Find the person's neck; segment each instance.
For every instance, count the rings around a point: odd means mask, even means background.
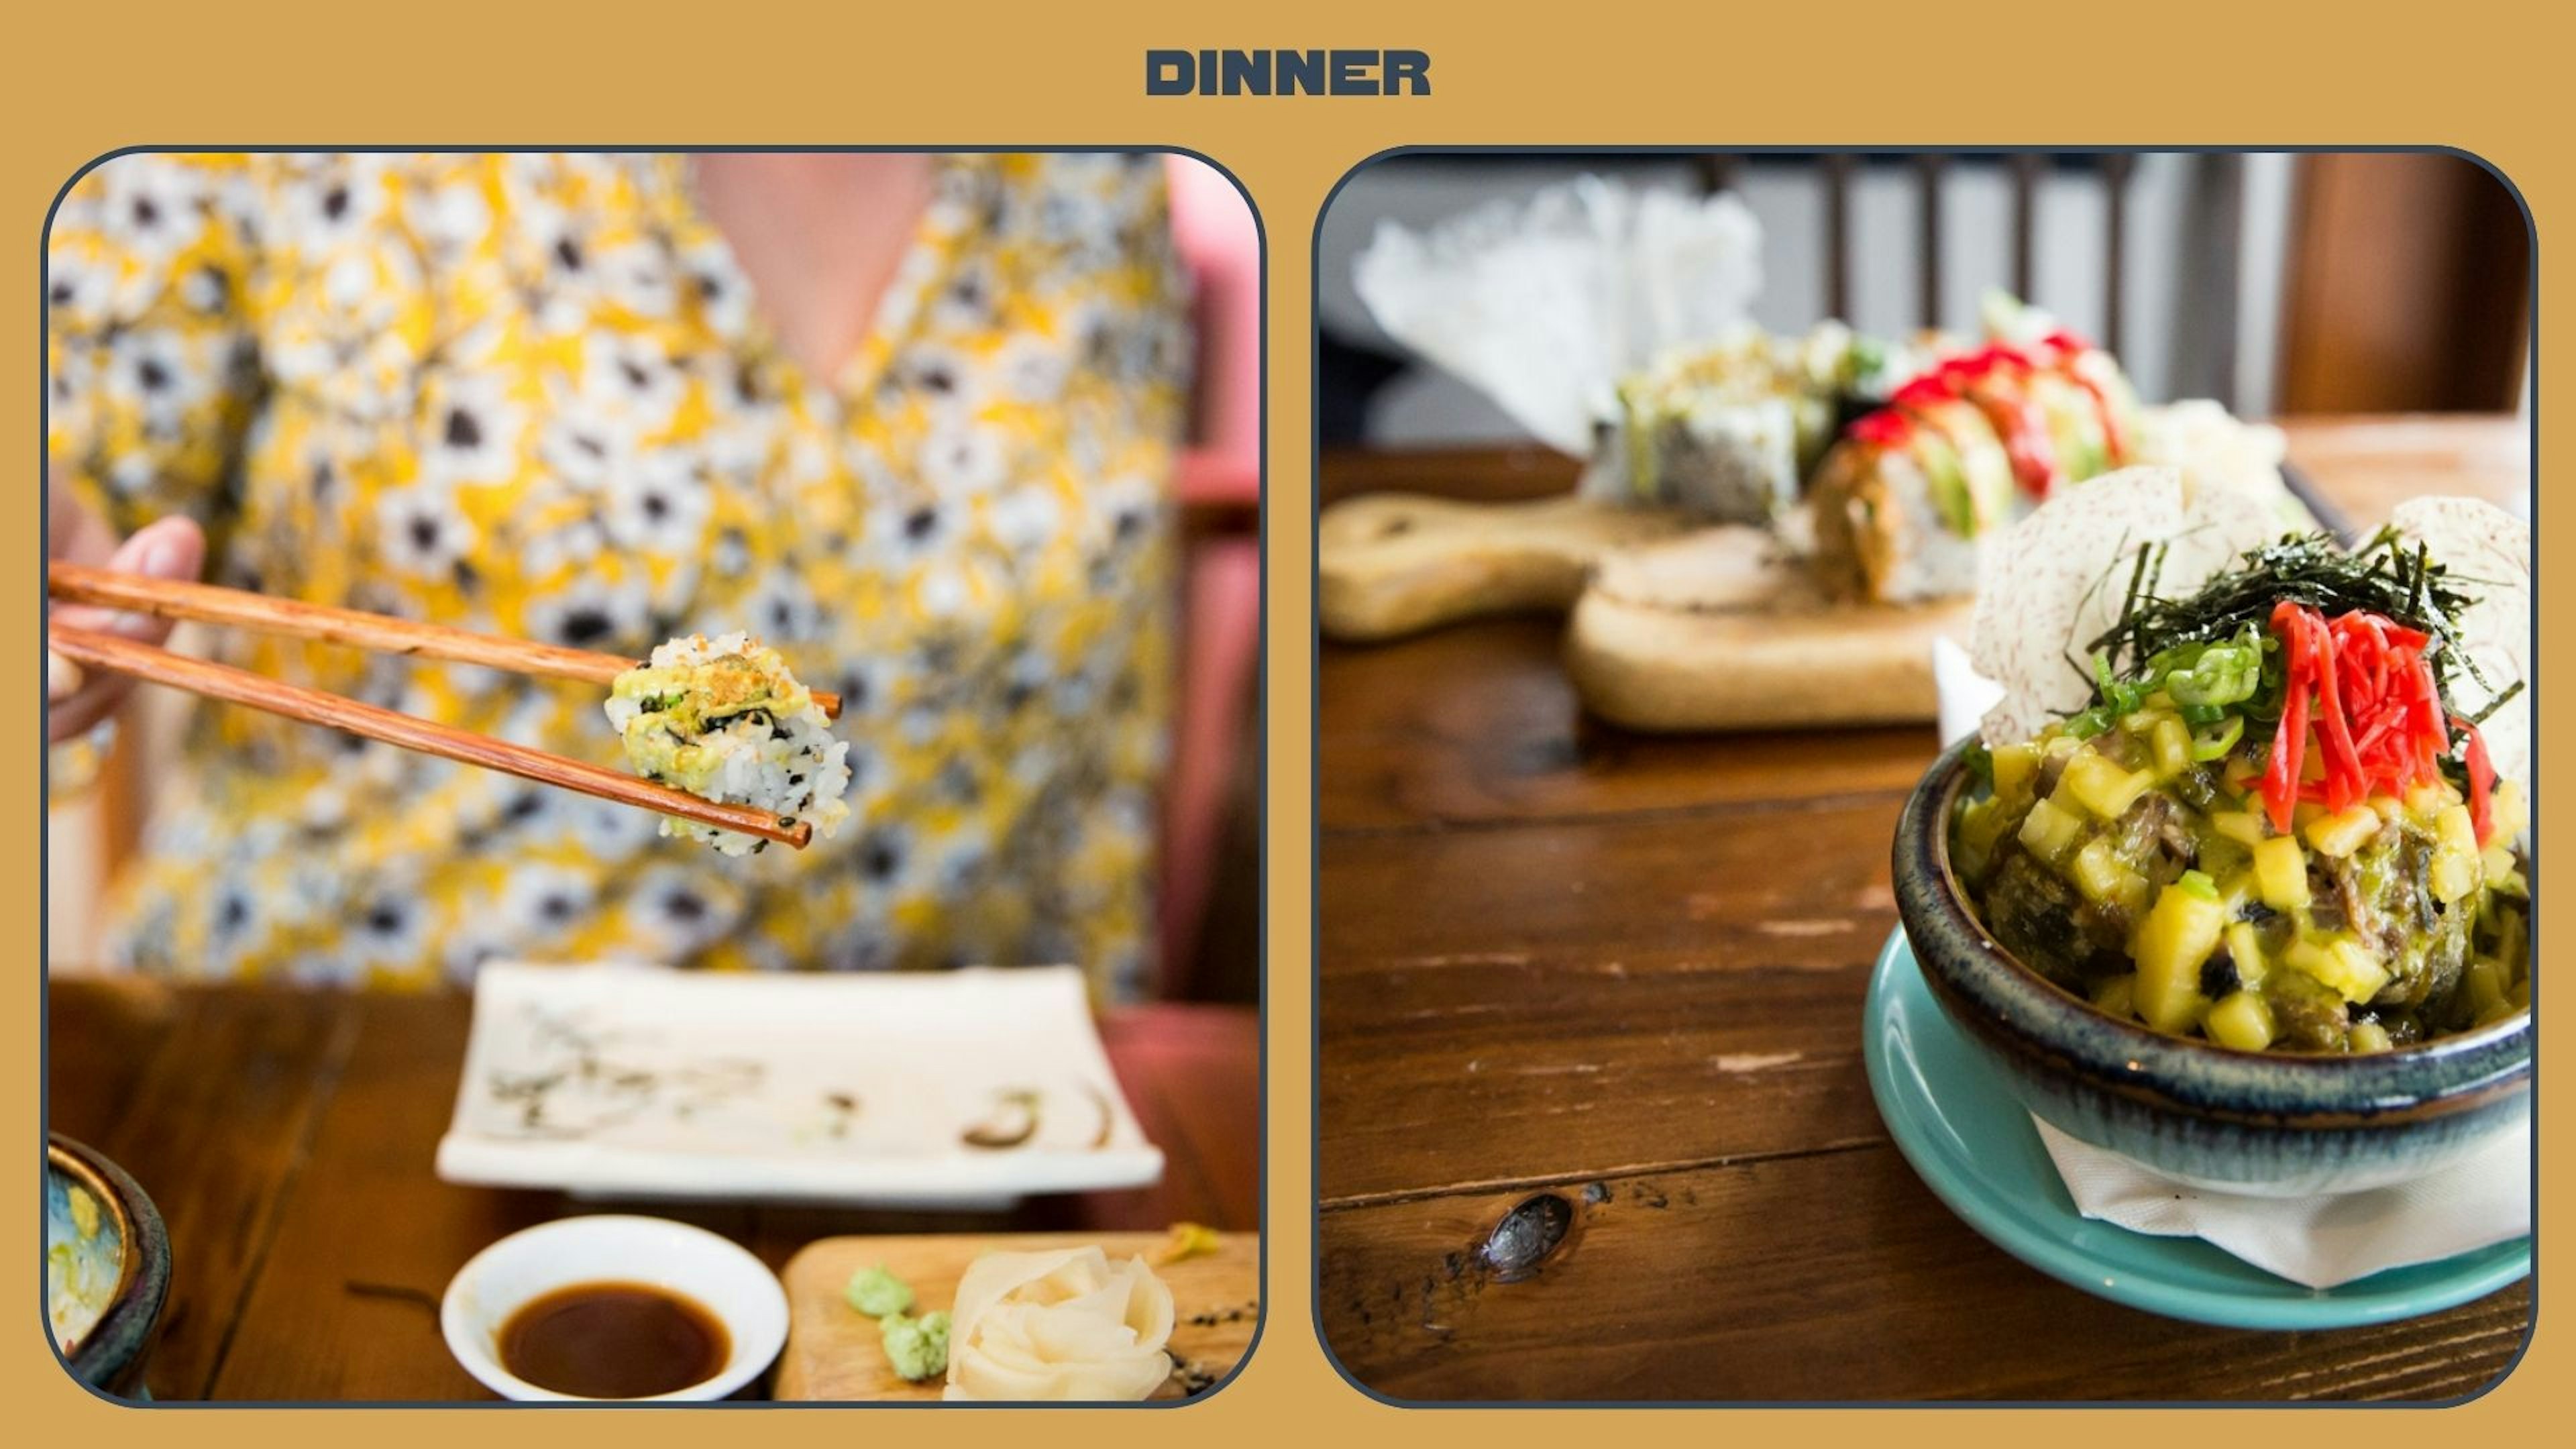
[[[814,152],[810,153],[710,153],[694,159],[698,197],[748,278],[764,320],[781,347],[814,379],[827,384],[841,374],[864,341],[880,301],[911,244],[933,191],[937,158],[921,153]]]

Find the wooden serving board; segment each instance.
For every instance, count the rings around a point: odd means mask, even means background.
[[[1344,500],[1322,510],[1317,527],[1317,603],[1319,622],[1327,637],[1350,642],[1383,641],[1462,620],[1531,612],[1561,613],[1574,604],[1594,563],[1613,549],[1677,535],[1692,526],[1687,516],[1669,509],[1621,506],[1573,496],[1510,502],[1468,502],[1405,493],[1372,493]]]
[[[909,1383],[896,1376],[884,1357],[877,1323],[850,1307],[843,1295],[848,1279],[859,1269],[880,1264],[914,1288],[917,1312],[949,1308],[968,1264],[987,1251],[1029,1251],[1098,1245],[1115,1262],[1142,1255],[1173,1292],[1176,1320],[1169,1347],[1176,1369],[1156,1398],[1180,1398],[1228,1377],[1248,1352],[1260,1315],[1260,1240],[1257,1234],[1221,1234],[1216,1251],[1167,1265],[1153,1263],[1169,1237],[1158,1232],[1100,1235],[990,1235],[852,1236],[818,1240],[795,1254],[782,1274],[790,1311],[789,1335],[776,1372],[773,1396],[788,1401],[938,1400],[942,1382]]]
[[[1565,656],[1568,674],[1589,711],[1611,723],[1649,732],[1693,732],[1918,723],[1937,715],[1929,642],[1944,631],[1965,636],[1967,601],[1920,607],[1846,604],[1826,599],[1803,564],[1779,560],[1776,542],[1763,530],[1702,524],[1672,510],[1621,506],[1573,496],[1510,502],[1470,502],[1374,492],[1326,508],[1318,525],[1318,613],[1325,635],[1346,642],[1379,642],[1450,623],[1507,614],[1572,611]]]
[[[1679,733],[1931,723],[1938,715],[1931,642],[1945,632],[1966,643],[1970,606],[1966,601],[1920,606],[1838,604],[1810,611],[1701,613],[1629,603],[1594,589],[1575,608],[1566,643],[1566,670],[1587,710],[1612,723],[1645,732]]]

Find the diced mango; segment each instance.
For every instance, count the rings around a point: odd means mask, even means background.
[[[2465,804],[2452,804],[2438,812],[2434,817],[2435,833],[2442,846],[2470,855],[2478,854],[2480,848],[2476,835],[2471,813]]]
[[[2390,973],[2377,954],[2357,941],[2345,939],[2336,941],[2328,950],[2340,969],[2336,984],[2350,1002],[2359,1003],[2374,999],[2390,980]]]
[[[2529,814],[2527,798],[2519,785],[2510,779],[2497,782],[2491,796],[2490,805],[2491,841],[2507,842],[2520,836],[2528,824]]]
[[[2497,842],[2486,848],[2480,856],[2484,879],[2491,882],[2501,884],[2514,874],[2517,868],[2517,862],[2510,847],[2499,836]]]
[[[2155,782],[2145,771],[2128,771],[2098,751],[2088,750],[2073,757],[2066,765],[2054,797],[2071,799],[2104,820],[2118,819]]]
[[[2074,844],[2084,827],[2082,816],[2057,805],[2051,800],[2040,800],[2034,804],[2025,817],[2018,833],[2021,844],[2035,856],[2052,864],[2063,857]]]
[[[2305,854],[2296,838],[2284,836],[2265,840],[2253,846],[2253,861],[2257,890],[2264,903],[2276,911],[2291,911],[2305,908],[2310,902]]]
[[[2266,976],[2268,968],[2256,929],[2249,923],[2235,920],[2225,928],[2224,937],[2240,983],[2247,988],[2259,986]]]
[[[2252,812],[2236,811],[2214,813],[2208,817],[2212,828],[2219,836],[2250,846],[2261,843],[2268,835],[2268,827],[2262,817]]]
[[[2165,714],[2157,717],[2150,738],[2157,773],[2168,779],[2183,774],[2191,764],[2191,735],[2189,729],[2177,715]]]
[[[2484,873],[2479,855],[2473,851],[2462,851],[2445,846],[2434,852],[2427,868],[2426,885],[2433,897],[2446,905],[2458,902],[2475,891],[2482,882]]]
[[[2098,904],[2132,907],[2143,900],[2148,882],[2118,858],[2109,838],[2097,836],[2076,853],[2071,867],[2075,882],[2088,898]]]
[[[2137,966],[2134,1005],[2139,1018],[2159,1031],[2178,1032],[2189,1028],[2207,1000],[2200,991],[2201,968],[2217,947],[2225,921],[2225,909],[2217,900],[2170,887],[2161,893],[2137,931],[2132,953]]]
[[[2134,974],[2123,974],[2105,981],[2093,991],[2091,999],[2096,1008],[2112,1016],[2126,1019],[2134,1015]]]
[[[2016,791],[2035,774],[2041,756],[2037,745],[2028,743],[1995,748],[1991,753],[1994,786],[1997,794],[2009,794]]]
[[[2362,1022],[2351,1026],[2348,1035],[2348,1050],[2354,1053],[2365,1053],[2385,1051],[2391,1048],[2392,1042],[2388,1032],[2376,1022]]]
[[[2385,827],[2381,815],[2366,803],[2358,803],[2336,814],[2324,816],[2307,824],[2303,830],[2310,845],[2322,855],[2339,859],[2350,856]]]
[[[2225,1046],[2248,1051],[2259,1051],[2268,1047],[2277,1035],[2277,1026],[2267,1001],[2256,991],[2238,990],[2213,1005],[2203,1020],[2203,1029],[2211,1040]]]
[[[2366,1002],[2375,997],[2391,978],[2386,968],[2368,948],[2347,937],[2320,942],[2300,941],[2283,953],[2282,964],[2302,972],[2334,990],[2348,1002]]]

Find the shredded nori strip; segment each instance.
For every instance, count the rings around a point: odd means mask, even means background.
[[[2493,697],[2469,721],[2478,724],[2524,688],[2519,680],[2498,693],[2469,657],[2458,633],[2457,618],[2472,601],[2421,543],[2410,548],[2394,528],[2385,527],[2359,548],[2347,551],[2328,533],[2294,534],[2245,553],[2240,569],[2214,576],[2188,598],[2164,599],[2155,588],[2165,553],[2161,545],[2139,549],[2119,621],[2088,645],[2087,652],[2106,661],[2112,680],[2129,679],[2157,654],[2177,646],[2231,639],[2248,625],[2267,638],[2272,611],[2285,599],[2333,616],[2355,611],[2375,613],[2425,634],[2433,641],[2427,652],[2446,713],[2458,715],[2452,681],[2463,673]],[[2254,713],[2270,719],[2278,716],[2279,680],[2268,658],[2265,685]],[[2106,702],[2102,685],[2088,673],[2095,705]]]

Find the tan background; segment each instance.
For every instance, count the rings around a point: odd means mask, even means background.
[[[23,269],[0,293],[0,410],[25,479],[10,506],[26,528],[5,563],[12,677],[38,679],[38,236],[50,198],[83,161],[126,144],[1177,143],[1205,152],[1250,187],[1271,239],[1270,417],[1270,1318],[1250,1369],[1207,1403],[1161,1414],[1009,1413],[854,1423],[839,1412],[621,1413],[615,1419],[447,1410],[392,1413],[238,1410],[121,1411],[85,1397],[53,1363],[36,1309],[37,1193],[19,1192],[0,1229],[25,1245],[22,1314],[0,1326],[0,1374],[20,1429],[128,1440],[272,1446],[325,1442],[547,1444],[604,1432],[636,1445],[702,1445],[711,1432],[835,1446],[880,1431],[983,1443],[1040,1432],[1075,1443],[1257,1444],[1469,1434],[1492,1445],[1784,1435],[1874,1441],[1892,1431],[1928,1445],[2188,1435],[2205,1443],[2323,1432],[2354,1445],[2466,1434],[2520,1443],[2571,1398],[2569,1332],[2548,1313],[2524,1367],[2479,1403],[2440,1415],[2347,1412],[2322,1423],[2247,1411],[2192,1414],[1948,1410],[1902,1415],[1769,1411],[1411,1412],[1369,1403],[1339,1380],[1315,1343],[1309,1310],[1311,949],[1308,246],[1319,201],[1351,164],[1396,143],[2103,144],[2442,142],[2482,153],[2520,185],[2546,238],[2568,206],[2563,20],[2544,30],[2508,6],[2355,4],[2288,15],[2242,2],[2100,8],[1997,4],[1972,14],[1871,6],[1462,6],[1450,20],[1399,19],[1388,5],[1311,0],[1271,17],[1200,3],[1096,7],[830,6],[583,6],[455,1],[433,5],[48,6],[17,18],[0,175],[0,233]],[[1432,98],[1146,98],[1145,47],[1278,44],[1421,47],[1432,53]],[[41,891],[38,708],[32,699],[0,733],[0,752],[23,763],[0,788],[0,809],[18,821],[0,911],[33,922]],[[27,1053],[7,1076],[0,1117],[31,1129],[38,1116],[39,943],[23,935],[1,1029]],[[2545,1124],[2576,1119],[2576,1075],[2548,1072]],[[2576,424],[2566,383],[2543,381],[2539,409],[2553,429]],[[2549,508],[2543,566],[2576,557],[2576,536]],[[2552,1141],[2544,1205],[2576,1201]],[[2571,629],[2552,620],[2546,672],[2560,675]],[[1716,1277],[1685,1291],[1724,1295]]]

